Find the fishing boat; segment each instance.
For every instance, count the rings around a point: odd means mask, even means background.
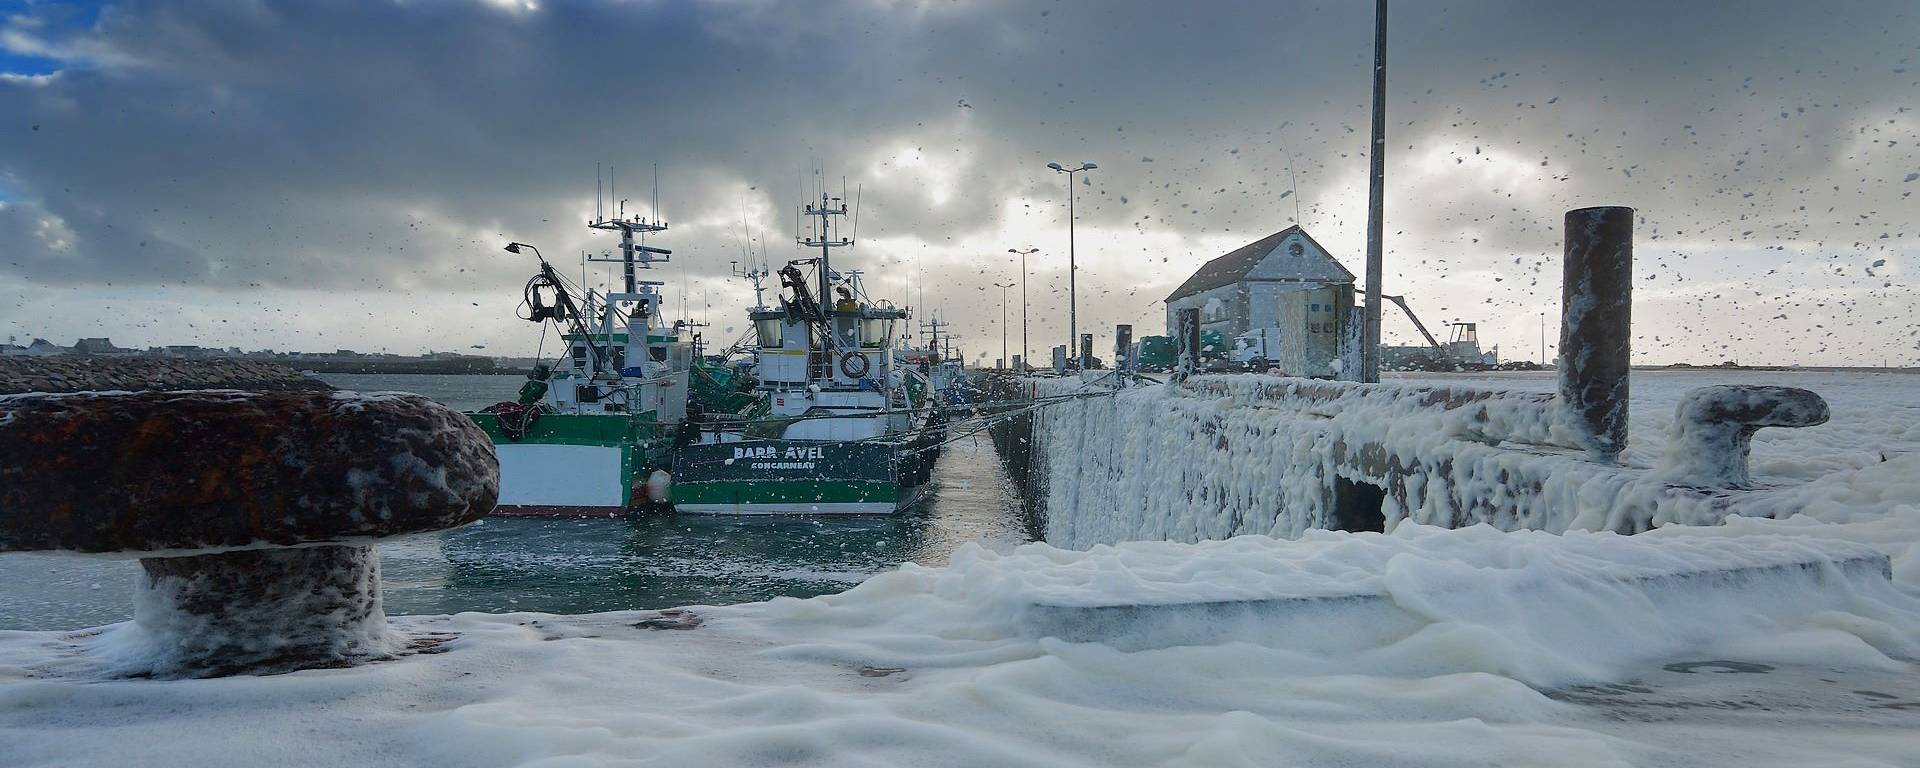
[[[962,355],[956,352],[951,334],[943,334],[942,329],[949,324],[935,317],[925,323],[922,329],[928,333],[928,346],[923,350],[913,350],[909,352],[910,359],[925,362],[924,368],[939,400],[950,406],[965,406],[973,401]]]
[[[778,271],[782,290],[778,307],[757,306],[748,313],[754,332],[751,402],[727,412],[711,412],[688,426],[694,437],[674,451],[670,496],[675,512],[706,514],[870,515],[895,513],[912,505],[923,495],[944,434],[944,422],[927,373],[906,363],[901,337],[909,311],[867,296],[859,271],[835,272],[830,265],[831,248],[853,245],[850,239],[833,239],[833,220],[848,213],[845,200],[822,194],[819,204],[807,204],[803,213],[817,221],[810,236],[797,238],[801,246],[820,248],[820,257],[793,261]],[[801,270],[803,266],[815,266],[813,281]]]
[[[524,319],[548,325],[563,344],[555,360],[535,366],[516,401],[503,402],[469,415],[492,438],[500,464],[501,484],[498,515],[613,516],[652,502],[664,502],[673,441],[687,414],[689,374],[694,351],[682,325],[662,322],[660,282],[637,280],[637,272],[669,258],[671,251],[646,245],[643,236],[667,230],[666,222],[619,214],[609,218],[597,216],[587,226],[621,234],[620,257],[585,259],[622,264],[622,289],[600,295],[582,285],[570,284],[532,245],[509,243],[508,252],[535,254],[540,268],[525,286]]]

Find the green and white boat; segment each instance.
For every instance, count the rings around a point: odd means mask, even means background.
[[[944,435],[944,422],[925,374],[904,363],[900,332],[908,310],[866,297],[858,272],[836,273],[829,266],[829,249],[853,244],[830,236],[832,218],[846,214],[845,200],[824,196],[803,210],[819,224],[800,244],[821,249],[820,257],[791,262],[779,272],[784,292],[778,308],[758,307],[749,312],[756,338],[754,403],[737,414],[711,414],[689,426],[697,435],[674,452],[670,499],[676,512],[714,514],[872,515],[897,513],[921,499]],[[816,281],[810,286],[801,265],[817,265]],[[815,299],[814,285],[828,298],[829,305]]]
[[[666,259],[670,251],[646,246],[635,237],[666,230],[665,222],[621,216],[592,220],[590,228],[622,234],[620,259],[590,259],[623,264],[623,291],[598,295],[582,286],[572,286],[544,259],[526,287],[527,320],[555,325],[566,348],[553,365],[536,367],[518,401],[503,402],[469,416],[493,438],[501,468],[500,515],[618,515],[649,502],[664,502],[673,441],[686,417],[689,373],[694,352],[680,325],[664,326],[658,282],[636,280],[636,270]],[[516,242],[506,248],[514,254],[537,248]]]

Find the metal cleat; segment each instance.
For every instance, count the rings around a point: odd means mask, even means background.
[[[1752,385],[1716,385],[1691,390],[1677,406],[1666,454],[1658,474],[1670,483],[1700,487],[1739,488],[1751,486],[1748,463],[1752,435],[1763,427],[1806,427],[1827,423],[1831,413],[1824,399],[1812,391],[1791,387]]]

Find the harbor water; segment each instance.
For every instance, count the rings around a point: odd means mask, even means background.
[[[381,543],[385,604],[389,614],[441,614],[465,611],[574,613],[757,601],[779,596],[806,597],[842,591],[869,576],[907,562],[940,566],[959,545],[973,540],[994,549],[1009,549],[1030,539],[1012,490],[985,434],[948,445],[936,467],[928,500],[901,515],[867,518],[750,518],[654,515],[625,519],[487,519],[459,529]],[[0,555],[0,630],[84,628],[131,618],[131,585],[140,572],[137,561],[15,553]],[[416,392],[461,409],[478,408],[512,395],[522,380],[516,376],[341,374],[321,377],[342,390]]]

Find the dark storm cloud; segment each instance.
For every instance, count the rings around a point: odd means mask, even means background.
[[[0,76],[0,271],[23,286],[186,285],[232,289],[370,292],[434,288],[510,294],[527,266],[497,252],[504,239],[537,241],[552,255],[605,246],[577,224],[590,210],[595,163],[619,164],[629,209],[647,210],[655,162],[678,265],[737,300],[741,287],[713,281],[740,252],[741,221],[784,259],[802,186],[860,187],[862,248],[848,259],[968,296],[945,307],[966,331],[984,337],[999,314],[980,290],[1005,276],[1005,246],[1040,244],[1034,298],[1051,306],[1062,275],[1063,186],[1043,163],[1097,160],[1102,169],[1079,191],[1085,326],[1157,318],[1155,300],[1205,258],[1300,219],[1357,270],[1363,231],[1370,9],[1367,3],[846,3],[113,3],[83,24],[46,23],[66,6],[29,5],[0,38],[7,50],[64,62],[57,74]],[[1517,1],[1395,6],[1388,149],[1390,279],[1445,318],[1527,317],[1557,296],[1558,214],[1579,204],[1626,203],[1642,209],[1649,284],[1687,303],[1714,296],[1688,287],[1730,277],[1696,265],[1737,252],[1751,302],[1816,288],[1868,306],[1913,299],[1900,274],[1914,246],[1905,211],[1912,210],[1920,20],[1906,2],[1816,4],[1550,3]],[[1866,323],[1852,343],[1911,351],[1914,326]],[[1799,329],[1823,339],[1833,324],[1808,321]]]

